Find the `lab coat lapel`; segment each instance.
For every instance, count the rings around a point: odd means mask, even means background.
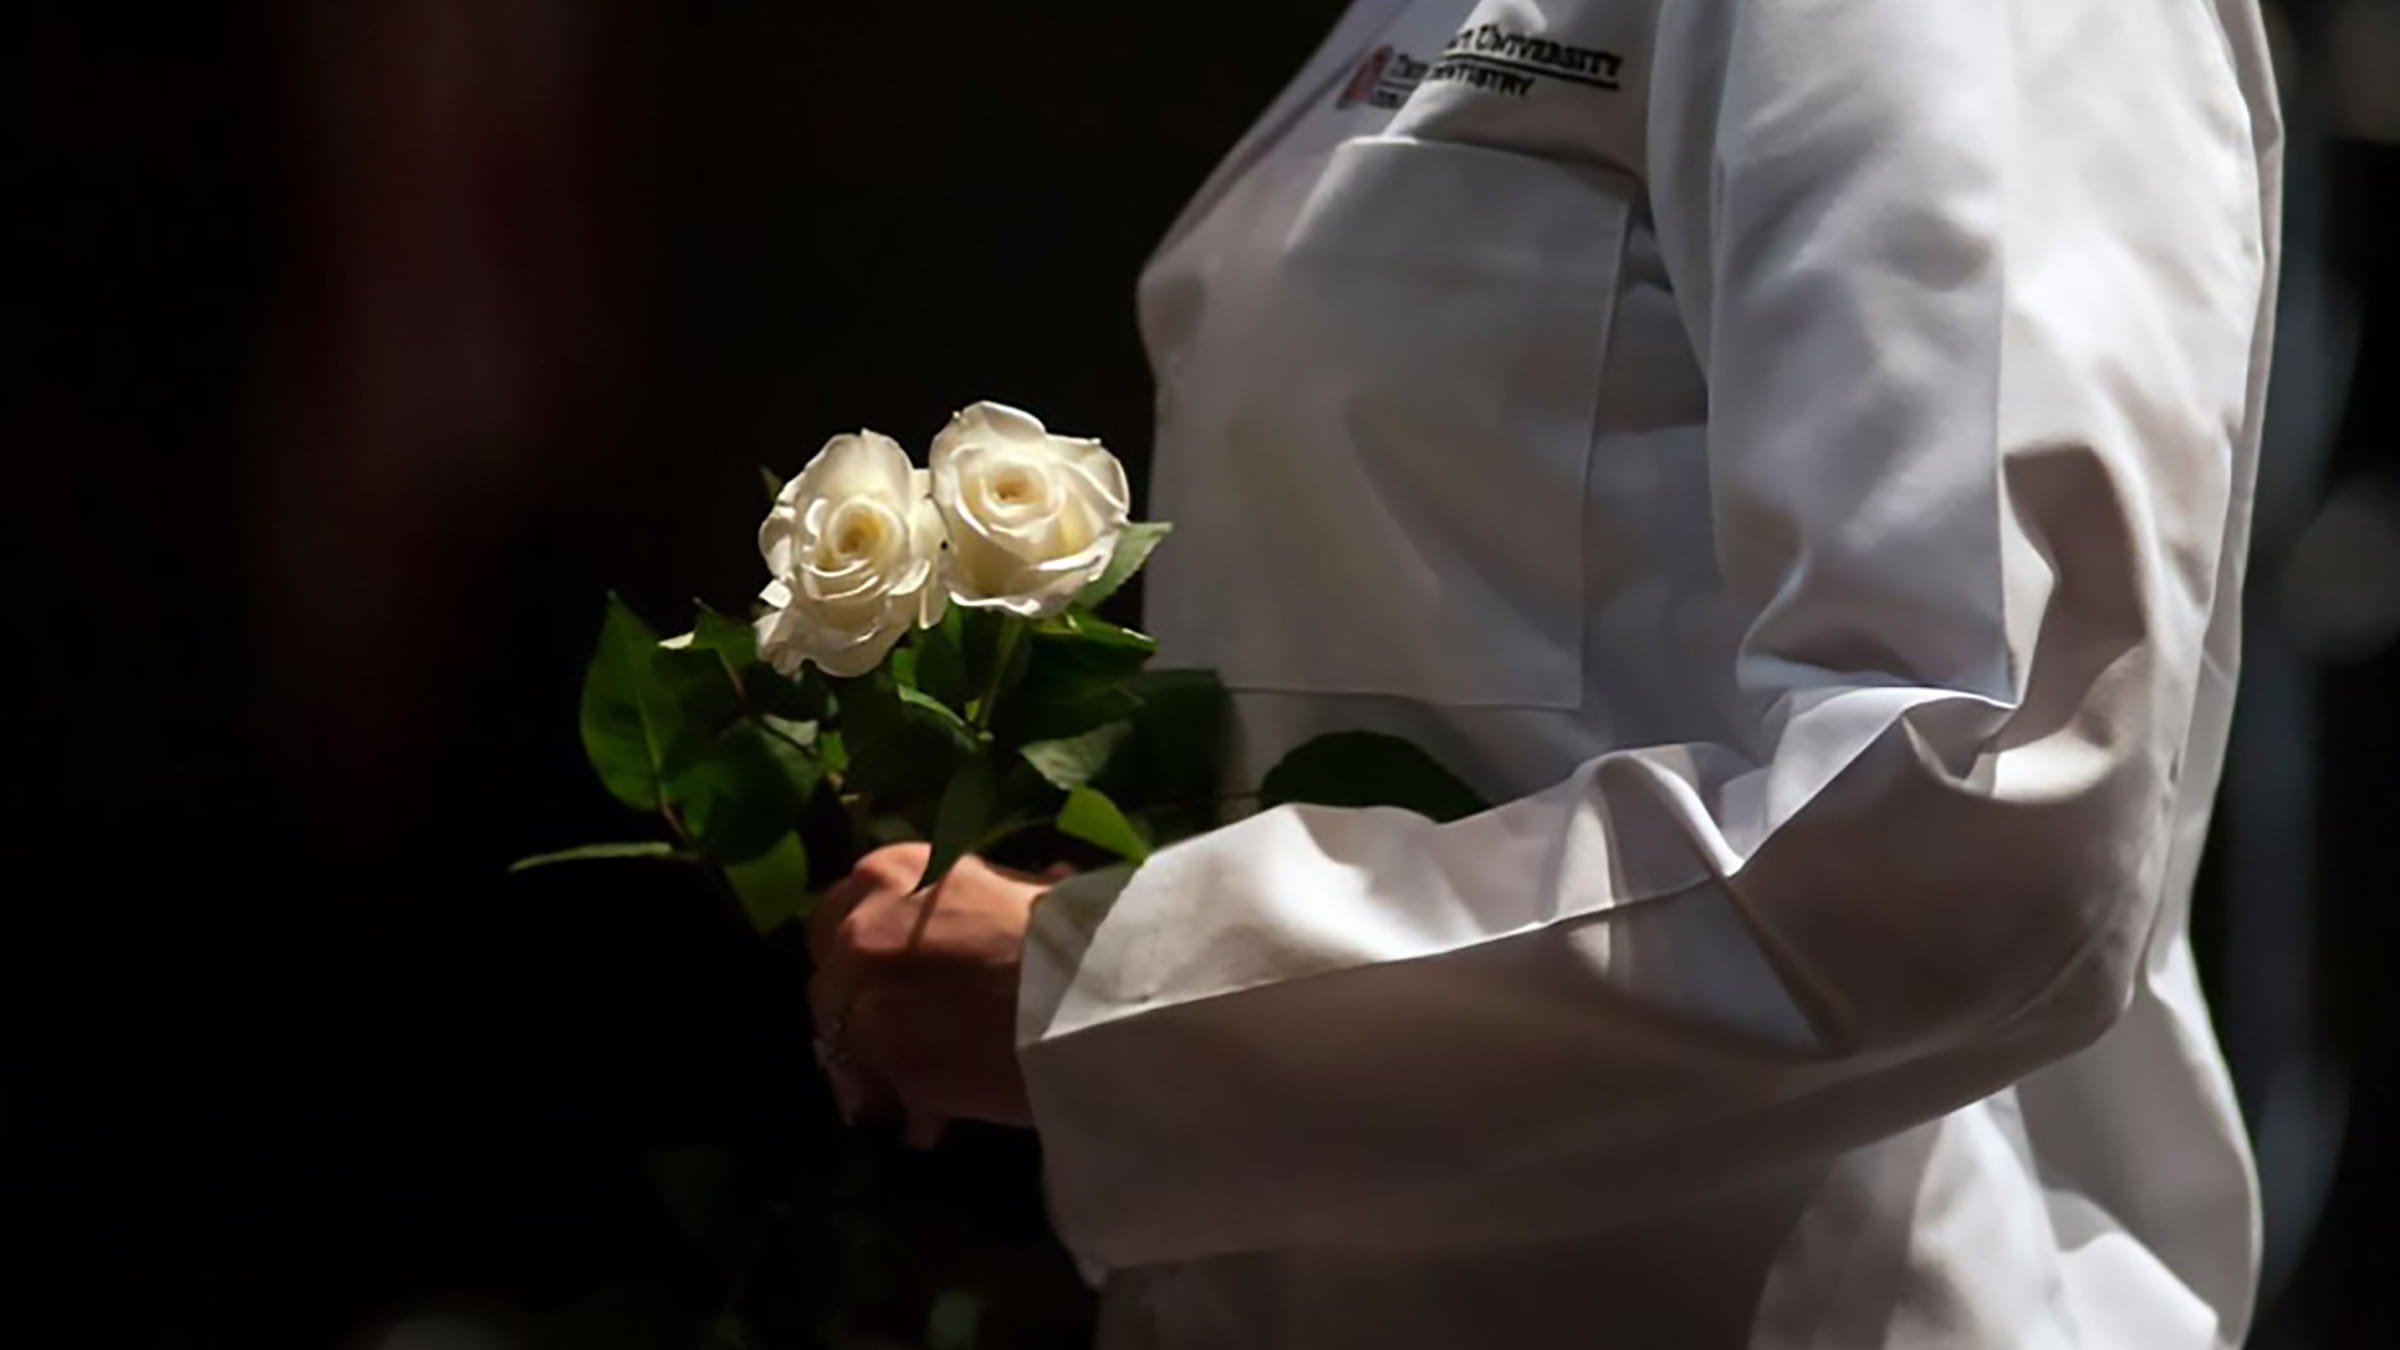
[[[1150,264],[1183,239],[1258,158],[1283,138],[1293,124],[1340,80],[1347,78],[1372,41],[1414,3],[1425,0],[1355,0],[1298,75],[1219,164],[1182,211],[1150,255]]]

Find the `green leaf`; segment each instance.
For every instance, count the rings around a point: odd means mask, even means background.
[[[1138,863],[1146,859],[1151,851],[1149,842],[1109,796],[1087,786],[1079,786],[1070,790],[1066,801],[1057,814],[1056,825],[1061,832]]]
[[[669,639],[663,646],[714,653],[753,709],[800,722],[813,722],[826,716],[831,697],[822,675],[813,665],[803,667],[798,676],[784,677],[758,655],[756,628],[748,621],[719,613],[701,602],[697,607],[693,630],[679,639]]]
[[[901,702],[922,711],[957,735],[972,741],[975,736],[974,729],[961,714],[948,704],[921,689],[900,683],[895,690]]]
[[[755,721],[736,722],[676,764],[666,783],[667,795],[681,811],[684,826],[711,856],[726,864],[747,861],[768,851],[793,829],[820,774],[814,759]]]
[[[1091,784],[1117,758],[1133,738],[1134,726],[1130,720],[1115,720],[1074,736],[1027,743],[1018,752],[1044,779],[1059,788],[1069,790]]]
[[[811,755],[742,715],[741,699],[726,657],[713,644],[733,641],[733,624],[703,611],[688,643],[665,646],[631,610],[612,597],[599,649],[586,679],[583,721],[587,751],[612,792],[632,806],[677,811],[682,826],[712,857],[738,862],[761,854],[789,830],[821,772]]]
[[[701,737],[710,735],[741,716],[741,702],[737,681],[731,677],[721,657],[714,651],[691,649],[677,650],[661,646],[652,652],[653,676],[662,695],[673,705],[683,735]]]
[[[1139,752],[1139,775],[1148,800],[1203,803],[1212,800],[1220,788],[1231,702],[1215,671],[1204,669],[1169,669],[1143,671],[1127,688],[1140,701],[1132,716]]]
[[[821,672],[813,665],[804,666],[797,676],[785,677],[763,661],[742,670],[741,679],[744,692],[753,708],[795,721],[813,722],[826,719],[833,706],[830,688]]]
[[[926,1338],[928,1350],[971,1350],[978,1344],[984,1307],[984,1300],[970,1289],[953,1288],[944,1291],[936,1297],[929,1311]]]
[[[840,736],[846,751],[845,786],[895,804],[927,800],[941,792],[954,772],[978,746],[977,738],[956,713],[929,696],[909,697],[884,669],[838,683]]]
[[[765,727],[800,751],[813,753],[818,745],[822,728],[817,721],[797,721],[767,713],[760,713],[757,720]]]
[[[689,646],[718,653],[738,676],[759,665],[756,630],[747,622],[716,612],[703,603],[697,607]]]
[[[955,775],[938,801],[929,833],[932,850],[919,887],[935,884],[965,855],[982,852],[1023,829],[1051,822],[1060,804],[1060,792],[1020,757],[995,744],[986,746]]]
[[[672,861],[686,860],[687,856],[670,843],[663,841],[638,841],[594,844],[527,857],[512,863],[507,870],[511,874],[564,863],[637,859]]]
[[[823,765],[814,748],[819,737],[816,723],[797,723],[768,714],[760,714],[750,722],[760,743],[796,797],[806,799],[824,778]]]
[[[1075,605],[1085,609],[1095,609],[1114,594],[1141,569],[1157,546],[1173,529],[1171,522],[1133,522],[1120,534],[1109,562],[1097,578],[1082,589],[1075,598]]]
[[[779,501],[787,480],[762,464],[758,469],[759,476],[771,504]]]
[[[1401,738],[1362,730],[1324,734],[1292,750],[1264,777],[1259,793],[1262,807],[1298,802],[1343,807],[1392,806],[1404,808],[1438,821],[1454,820],[1488,809],[1489,803],[1419,747]]]
[[[921,631],[915,638],[917,688],[951,708],[962,709],[980,692],[972,682],[966,644],[966,627],[963,608],[955,605],[946,608],[943,618],[933,627]]]
[[[749,861],[726,865],[723,870],[746,916],[761,935],[770,933],[788,922],[804,919],[813,907],[815,897],[810,890],[809,857],[797,834],[787,834],[766,852]]]
[[[997,752],[988,749],[972,757],[951,779],[943,793],[936,810],[927,865],[917,883],[919,889],[938,883],[961,857],[974,850],[992,827],[999,806],[1000,760]]]
[[[1071,703],[1092,699],[1132,678],[1157,651],[1154,638],[1107,622],[1073,608],[1029,627],[1030,664],[1014,697],[1038,703]]]
[[[707,737],[733,709],[733,691],[713,655],[660,648],[657,633],[612,594],[594,656],[588,665],[581,695],[579,724],[587,756],[607,790],[630,807],[653,812],[664,803],[670,762]]]
[[[1033,626],[1035,634],[1053,642],[1110,654],[1109,659],[1130,659],[1136,652],[1143,660],[1156,653],[1156,640],[1143,633],[1108,622],[1077,605]]]
[[[1103,685],[1080,699],[1044,699],[1024,696],[1002,702],[994,722],[994,733],[1002,743],[1016,745],[1074,737],[1135,714],[1140,701],[1127,685]]]
[[[846,741],[837,728],[821,727],[814,745],[823,768],[828,774],[846,777],[849,765]]]
[[[579,722],[587,757],[608,791],[628,806],[655,811],[662,801],[659,767],[665,751],[657,701],[652,692],[651,653],[657,642],[656,634],[612,593],[593,657],[587,666],[581,694]]]

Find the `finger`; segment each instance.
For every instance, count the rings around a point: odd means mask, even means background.
[[[846,1009],[845,1046],[852,1066],[877,1081],[912,1111],[922,1108],[921,1077],[931,1066],[927,1055],[928,1007],[920,992],[912,990],[906,977],[891,977],[878,973],[861,986]]]
[[[851,992],[842,1010],[844,1047],[854,1063],[890,1084],[899,1082],[903,1048],[895,1038],[906,1032],[906,1006],[897,1006],[881,981],[869,981]]]
[[[843,923],[860,907],[884,895],[903,896],[911,893],[930,856],[930,846],[920,842],[904,842],[875,849],[859,859],[845,878],[829,887],[807,919],[807,939],[813,960],[823,961],[826,952],[838,943]]]
[[[837,952],[836,959],[821,967],[808,983],[807,995],[813,1035],[830,1050],[854,1054],[857,1035],[855,1011],[859,993],[859,976],[853,963],[840,959]]]
[[[942,1058],[927,1037],[939,1037],[938,1014],[930,1008],[921,989],[911,989],[905,980],[894,982],[879,978],[863,990],[852,1014],[852,1045],[858,1064],[894,1095],[904,1145],[925,1151],[936,1147],[956,1113],[946,1109],[946,1098],[940,1086]]]
[[[824,1070],[839,1118],[846,1125],[856,1125],[862,1117],[864,1102],[864,1087],[850,1071],[838,1065],[826,1065]]]
[[[814,970],[807,989],[811,1014],[820,1036],[843,1039],[845,1021],[867,974],[867,961],[856,945],[853,918],[861,908],[879,903],[881,883],[871,872],[857,871],[827,892],[827,904],[811,918],[811,942]],[[829,910],[834,914],[819,926]]]
[[[855,1064],[829,1066],[826,1072],[838,1112],[845,1125],[855,1125],[891,1119],[900,1114],[899,1102],[889,1085]]]
[[[875,875],[855,869],[822,894],[806,920],[806,941],[812,960],[822,963],[843,922],[852,911],[875,892],[878,883]]]

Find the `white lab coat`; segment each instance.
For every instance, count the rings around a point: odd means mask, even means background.
[[[1445,827],[1393,810],[1273,809],[1163,852],[1136,872],[1067,883],[1035,907],[1019,1037],[1062,1235],[1106,1276],[1103,1341],[1111,1347],[2207,1347],[2241,1339],[2254,1283],[2256,1198],[2241,1128],[2193,973],[2185,908],[2226,732],[2276,247],[2279,128],[2255,0],[1363,0],[1175,226],[1143,281],[1142,316],[1160,387],[1154,513],[1179,525],[1154,565],[1151,617],[1169,660],[1218,667],[1235,693],[1241,778],[1316,732],[1362,726],[1411,736],[1504,805]]]

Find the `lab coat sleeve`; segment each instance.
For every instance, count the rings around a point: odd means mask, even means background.
[[[1720,569],[1747,622],[1736,673],[1755,720],[1725,742],[1637,747],[1595,759],[1550,790],[1444,826],[1399,811],[1275,808],[1160,853],[1137,871],[1066,884],[1035,907],[1018,1035],[1062,1234],[1111,1268],[1290,1244],[1386,1247],[1508,1239],[1662,1204],[1881,1138],[1980,1098],[2097,1037],[2126,1006],[2162,897],[2169,816],[2231,508],[2231,445],[2249,432],[2263,252],[2251,131],[2228,76],[2145,5],[1735,4],[1663,5],[1649,72],[1649,201],[1710,395],[1706,432]],[[2017,10],[2093,15],[2037,25]]]

